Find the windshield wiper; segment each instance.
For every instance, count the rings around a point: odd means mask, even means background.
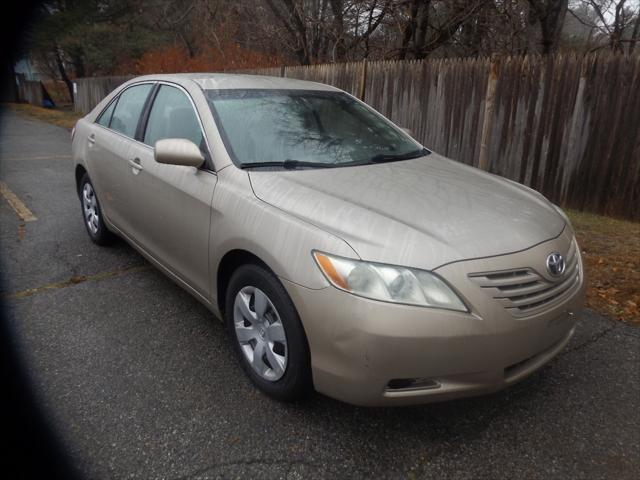
[[[361,165],[369,163],[380,163],[418,158],[432,153],[425,148],[402,154],[377,154],[368,161],[357,161],[337,163],[315,162],[309,161],[288,159],[281,161],[249,162],[239,164],[241,169],[246,169],[251,168],[274,167],[280,167],[289,170],[294,170],[300,168],[330,168],[352,166]]]
[[[379,163],[396,161],[412,159],[421,157],[430,154],[431,152],[425,148],[422,149],[402,154],[379,154],[372,157],[369,161],[371,163]]]
[[[333,163],[316,162],[297,160],[288,159],[283,161],[252,162],[240,164],[240,168],[249,168],[272,167],[280,167],[291,170],[299,168],[309,167],[316,168],[329,168],[341,165]]]

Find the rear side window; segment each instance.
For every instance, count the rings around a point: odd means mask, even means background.
[[[150,112],[144,137],[144,144],[152,146],[159,140],[169,138],[180,138],[190,140],[202,149],[203,145],[203,134],[199,124],[197,116],[191,103],[185,93],[178,89],[167,85],[162,85],[157,94]]]
[[[110,122],[110,128],[129,137],[134,138],[135,136],[137,125],[147,97],[153,86],[152,84],[145,84],[128,88],[121,94],[117,103]]]
[[[109,127],[109,125],[115,105],[118,102],[115,100],[111,102],[111,103],[106,110],[104,110],[97,120],[97,123],[105,127]]]

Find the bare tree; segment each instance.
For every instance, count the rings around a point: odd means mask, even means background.
[[[41,10],[43,19],[32,34],[31,54],[40,61],[58,78],[65,80],[70,90],[72,77],[95,74],[126,73],[144,63],[149,70],[164,58],[180,64],[181,59],[194,68],[198,65],[214,65],[218,68],[238,68],[233,65],[293,63],[308,64],[396,58],[403,59],[422,59],[431,56],[474,56],[499,54],[552,53],[565,48],[586,52],[601,48],[609,48],[616,52],[636,53],[640,37],[640,0],[233,0],[47,0]]]
[[[600,37],[607,40],[600,45],[607,45],[612,51],[620,53],[625,51],[624,44],[628,43],[627,54],[632,53],[640,37],[640,5],[636,2],[625,0],[580,0],[576,3],[583,9],[593,13],[587,19],[582,16],[578,16],[576,12],[571,11],[572,15],[584,25],[588,27]],[[631,6],[632,2],[636,5],[635,9]]]
[[[637,42],[640,38],[640,7],[638,12],[636,12],[635,19],[628,48],[628,54],[631,55],[635,47]]]
[[[284,46],[289,48],[300,64],[316,63],[322,61],[340,62],[370,54],[370,41],[391,7],[392,0],[263,0],[276,21],[282,28],[284,34],[277,35],[285,40]]]
[[[535,25],[539,25],[541,36],[541,53],[545,54],[552,53],[557,49],[565,17],[568,10],[568,0],[528,0],[530,7],[530,24]]]
[[[462,26],[471,20],[474,14],[480,11],[485,1],[478,0],[472,1],[450,0],[446,1],[438,0],[411,0],[400,3],[402,7],[401,12],[403,19],[403,25],[400,45],[397,51],[397,58],[404,59],[410,55],[414,58],[421,59],[426,57],[439,48],[449,43],[461,33]]]

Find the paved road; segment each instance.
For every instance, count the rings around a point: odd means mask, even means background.
[[[318,478],[322,477],[465,478],[636,478],[640,469],[640,331],[588,312],[566,351],[534,376],[508,390],[488,397],[402,409],[366,409],[349,406],[318,395],[301,404],[280,404],[258,393],[241,373],[220,323],[202,306],[150,266],[123,242],[106,249],[90,244],[83,227],[70,164],[68,131],[6,112],[0,139],[0,177],[38,219],[22,224],[8,203],[0,199],[0,241],[6,294],[23,293],[8,300],[10,321],[42,402],[76,464],[89,478]]]

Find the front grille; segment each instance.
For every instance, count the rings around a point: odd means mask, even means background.
[[[560,301],[571,294],[579,284],[580,272],[579,256],[577,252],[577,245],[574,239],[566,256],[566,268],[564,274],[555,281],[550,281],[538,274],[534,269],[526,267],[503,271],[476,273],[469,274],[470,278],[515,316],[524,316],[534,314]]]

